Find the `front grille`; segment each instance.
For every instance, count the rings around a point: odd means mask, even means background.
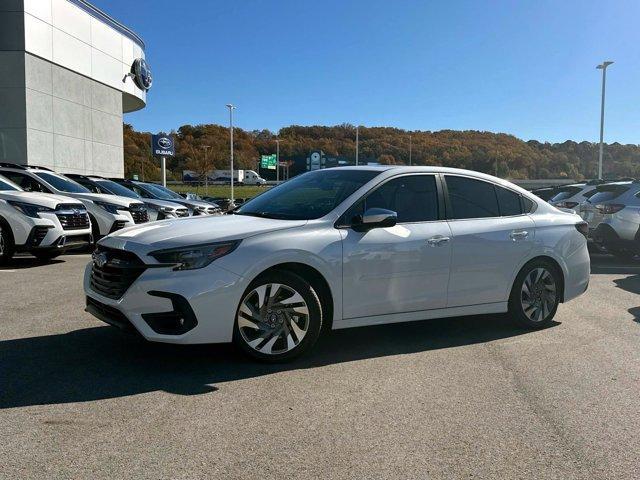
[[[92,290],[108,298],[117,299],[121,298],[127,290],[146,269],[145,264],[134,254],[130,252],[98,246],[93,255],[93,261],[90,279],[90,283]]]
[[[138,209],[134,208],[131,208],[130,211],[132,217],[135,224],[145,223],[149,221],[149,219],[148,214],[146,208],[142,208]]]
[[[89,215],[84,211],[75,211],[79,213],[72,212],[66,213],[56,213],[61,225],[64,230],[69,230],[88,229],[90,224]]]
[[[176,209],[176,211],[175,212],[177,217],[185,217],[189,216],[188,210],[186,209]]]

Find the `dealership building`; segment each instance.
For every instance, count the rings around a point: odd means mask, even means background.
[[[122,176],[124,172],[123,149],[123,114],[145,108],[147,91],[151,85],[151,75],[145,61],[144,42],[134,32],[84,0],[0,0],[0,161],[43,166],[62,172]]]

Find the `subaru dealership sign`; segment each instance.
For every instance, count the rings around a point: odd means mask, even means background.
[[[175,146],[174,141],[172,136],[162,133],[158,133],[160,134],[152,135],[152,151],[154,156],[162,157],[171,156],[175,156]]]

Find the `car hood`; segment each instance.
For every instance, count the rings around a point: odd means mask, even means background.
[[[74,193],[71,194],[74,198],[92,201],[98,201],[126,207],[133,203],[144,203],[140,200],[122,196],[105,194],[89,193]]]
[[[176,202],[156,199],[150,199],[144,198],[146,199],[141,200],[146,204],[156,207],[168,207],[178,209],[186,208],[185,206]]]
[[[142,254],[162,248],[170,248],[246,238],[256,235],[284,229],[300,227],[306,224],[307,220],[279,220],[237,215],[224,215],[220,216],[200,216],[169,220],[134,226],[117,231],[100,241],[101,245],[113,248],[129,250]]]
[[[19,191],[2,191],[0,194],[0,199],[28,203],[55,209],[58,204],[77,204],[82,205],[82,202],[75,198],[59,195],[33,192]]]

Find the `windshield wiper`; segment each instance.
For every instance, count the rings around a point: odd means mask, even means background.
[[[269,212],[233,212],[233,214],[238,215],[254,216],[254,217],[274,219],[296,219],[289,215],[281,213]]]

